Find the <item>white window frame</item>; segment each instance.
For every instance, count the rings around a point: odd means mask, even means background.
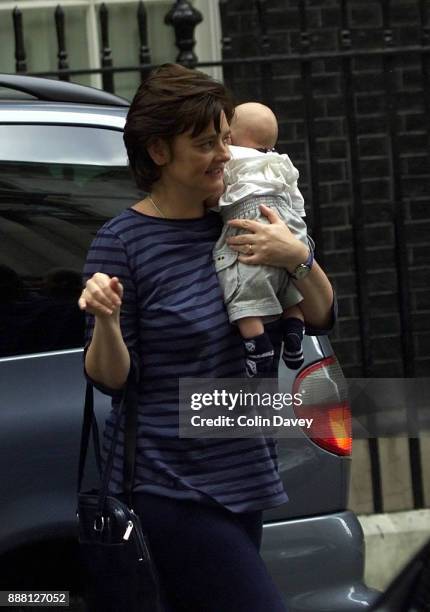
[[[25,17],[25,9],[52,8],[53,13],[58,5],[65,9],[69,7],[87,7],[86,16],[86,28],[88,48],[88,68],[96,69],[101,67],[101,47],[98,33],[99,29],[98,9],[103,2],[107,5],[138,4],[138,0],[20,0],[16,1],[6,0],[0,0],[0,14],[4,11],[11,13],[16,8],[20,9]],[[219,15],[218,2],[211,0],[191,0],[192,4],[203,14],[203,22],[197,25],[195,31],[196,45],[194,50],[199,60],[216,61],[221,60],[221,28]],[[222,80],[222,68],[217,66],[203,69],[215,78]],[[91,76],[91,85],[98,88],[102,88],[102,75],[96,74]],[[164,0],[145,0],[145,6],[161,3],[166,4],[166,13],[172,3],[168,3]],[[172,57],[173,62],[176,57]]]

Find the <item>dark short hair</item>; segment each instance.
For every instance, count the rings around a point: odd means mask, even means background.
[[[234,114],[234,100],[224,85],[202,72],[175,64],[164,64],[150,73],[146,80],[139,87],[130,106],[124,131],[124,140],[132,172],[138,187],[145,191],[150,191],[153,183],[160,178],[161,170],[153,161],[147,151],[148,146],[157,139],[162,139],[171,144],[176,136],[192,129],[192,137],[198,136],[213,120],[216,131],[220,132],[220,117],[223,110],[229,124]]]

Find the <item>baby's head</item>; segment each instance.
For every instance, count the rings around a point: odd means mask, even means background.
[[[275,146],[278,136],[278,126],[276,117],[269,107],[259,103],[253,102],[237,105],[231,125],[231,136],[232,144],[237,146],[250,147],[258,149],[271,149]]]

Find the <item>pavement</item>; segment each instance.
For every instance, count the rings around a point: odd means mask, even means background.
[[[430,538],[430,509],[419,510],[362,516],[358,516],[364,532],[366,549],[365,562],[365,582],[368,586],[383,591],[407,563],[411,558]]]

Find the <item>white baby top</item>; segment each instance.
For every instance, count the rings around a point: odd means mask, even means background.
[[[231,160],[225,164],[224,175],[224,180],[226,188],[218,203],[219,207],[228,206],[252,195],[277,195],[284,196],[287,200],[291,199],[291,203],[296,212],[301,216],[305,216],[304,199],[298,188],[297,183],[299,173],[291,161],[288,155],[274,152],[263,153],[253,148],[234,146],[230,145]]]

